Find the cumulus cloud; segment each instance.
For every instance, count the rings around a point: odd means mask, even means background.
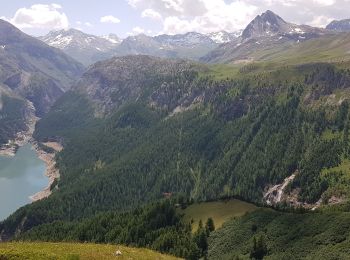
[[[287,21],[302,24],[308,24],[316,26],[324,26],[333,19],[341,19],[350,18],[348,11],[350,7],[350,0],[249,0],[125,0],[134,8],[141,10],[141,17],[148,17],[162,21],[162,32],[170,34],[183,33],[191,31],[196,31],[204,33],[223,30],[230,31],[235,31],[239,29],[243,29],[255,16],[269,9],[278,14]]]
[[[106,15],[108,16],[104,16],[100,18],[100,22],[103,23],[111,23],[116,24],[120,23],[120,19],[118,19],[118,18],[111,15]]]
[[[55,4],[35,4],[28,8],[24,7],[17,10],[14,17],[5,19],[7,20],[16,26],[22,29],[28,28],[43,29],[59,29],[68,28],[69,24],[68,18],[65,13],[61,12],[62,6]]]
[[[138,27],[134,27],[132,30],[132,34],[141,34],[145,32],[146,31],[142,28],[137,26]]]
[[[142,12],[141,16],[144,18],[149,18],[157,20],[161,20],[162,18],[161,14],[157,12],[152,9],[146,9]]]
[[[79,26],[93,27],[93,25],[89,22],[84,22],[78,21],[75,23]]]
[[[257,7],[249,4],[244,1],[234,1],[230,3],[225,2],[225,0],[128,0],[129,4],[135,8],[143,9],[142,16],[151,16],[151,12],[155,16],[160,17],[164,17],[163,22],[163,33],[173,34],[194,31],[205,33],[222,30],[233,31],[241,28],[246,25],[248,21],[252,18],[256,11]],[[156,13],[160,15],[155,15]]]
[[[336,19],[325,16],[322,16],[322,15],[320,16],[315,16],[308,24],[312,26],[319,27],[324,27],[334,20]]]

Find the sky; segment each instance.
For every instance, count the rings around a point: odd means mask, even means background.
[[[287,21],[299,24],[308,24],[314,26],[323,27],[333,20],[350,18],[350,0],[9,0],[0,0],[0,3],[7,1],[1,5],[0,17],[12,23],[26,33],[37,36],[45,34],[52,30],[75,28],[91,34],[99,35],[116,34],[122,38],[132,35],[143,33],[150,35],[186,33],[192,31],[207,33],[224,30],[232,32],[242,29],[257,15],[267,10],[271,10]]]

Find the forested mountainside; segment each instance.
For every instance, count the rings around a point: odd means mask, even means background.
[[[349,124],[348,102],[350,74],[347,63],[328,64],[324,63],[287,66],[269,70],[249,65],[240,68],[204,66],[183,61],[167,60],[145,56],[128,56],[97,63],[86,72],[78,83],[58,100],[50,111],[38,124],[34,136],[38,141],[57,140],[63,142],[65,148],[57,157],[61,178],[53,184],[54,192],[49,198],[21,208],[0,225],[2,240],[26,231],[36,226],[57,221],[77,220],[110,210],[126,211],[160,199],[169,193],[197,201],[211,200],[232,196],[259,203],[264,203],[263,195],[270,185],[282,183],[285,178],[295,174],[295,179],[289,187],[287,202],[306,203],[312,205],[321,199],[325,203],[333,199],[344,200],[349,196],[348,191],[347,165],[349,158],[348,132]]]
[[[28,115],[32,112],[32,108],[29,102],[33,103],[38,117],[47,113],[50,107],[70,86],[76,78],[80,76],[84,69],[82,65],[55,48],[50,47],[38,40],[25,34],[7,22],[0,20],[0,115],[0,119],[3,124],[0,124],[0,144],[6,143],[10,139],[14,138],[17,132],[27,130]]]

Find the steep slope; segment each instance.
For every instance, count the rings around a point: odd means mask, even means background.
[[[349,32],[350,30],[350,19],[347,19],[343,20],[338,20],[340,21],[335,20],[331,22],[331,23],[326,26],[326,29],[341,32]]]
[[[119,45],[121,41],[116,35],[112,35],[104,36],[100,37],[84,33],[78,30],[74,29],[67,30],[53,31],[46,35],[38,38],[41,40],[51,46],[58,48],[62,50],[67,54],[85,65],[89,65],[101,59],[100,56],[102,54],[109,51]]]
[[[259,52],[275,50],[279,51],[288,49],[297,45],[301,42],[307,41],[311,39],[318,38],[331,33],[330,31],[305,25],[298,25],[286,22],[280,17],[271,11],[266,11],[266,12],[258,16],[252,21],[248,25],[242,33],[241,37],[228,43],[221,45],[216,49],[209,53],[200,60],[202,61],[212,63],[245,63],[257,60],[254,53]]]
[[[4,105],[4,98],[9,97],[14,97],[21,102],[25,104],[29,101],[33,104],[36,110],[36,115],[41,116],[47,112],[52,104],[68,89],[72,83],[83,71],[83,66],[58,50],[48,46],[40,41],[25,34],[7,22],[0,20],[0,91],[2,94],[1,101]],[[27,105],[23,105],[21,109],[22,113],[10,113],[6,116],[10,118],[17,114],[16,119],[12,122],[18,122],[23,121],[19,124],[15,123],[16,127],[10,123],[6,126],[8,130],[8,137],[14,137],[17,130],[26,130],[26,116],[28,109]],[[4,132],[4,125],[0,125],[2,132]],[[8,108],[0,107],[2,112]]]
[[[327,211],[302,213],[294,212],[285,213],[268,210],[264,210],[256,211],[247,215],[240,219],[231,220],[225,224],[222,229],[216,231],[210,236],[209,241],[208,259],[250,259],[253,252],[258,253],[267,259],[348,259],[350,242],[348,238],[350,231],[349,227],[350,215],[348,209],[348,205],[346,205],[343,212],[336,208],[331,208]],[[254,248],[254,239],[255,241],[255,251]],[[264,248],[265,246],[266,250],[260,250]]]

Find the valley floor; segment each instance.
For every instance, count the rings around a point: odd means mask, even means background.
[[[86,244],[70,243],[25,243],[20,242],[16,243],[0,243],[0,259],[10,260],[15,259],[37,260],[56,259],[58,260],[63,259],[97,260],[110,259],[128,259],[161,260],[171,260],[180,259],[175,257],[161,254],[147,249],[139,249],[122,246],[110,245]],[[116,251],[120,251],[121,255],[116,256]]]

